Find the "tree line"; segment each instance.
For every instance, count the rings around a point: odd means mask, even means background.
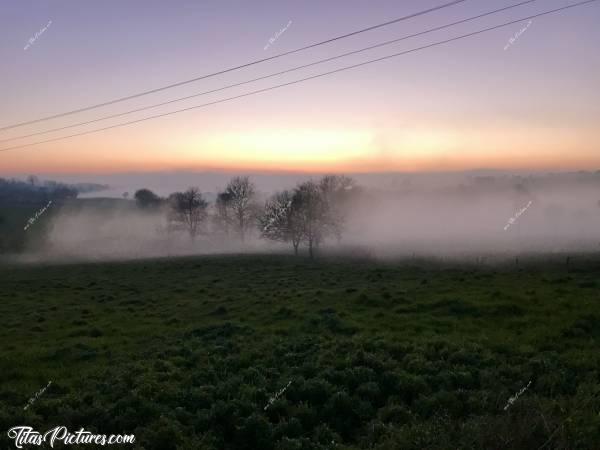
[[[6,179],[0,178],[0,202],[5,203],[44,203],[50,200],[62,200],[76,198],[79,192],[77,186],[53,181],[40,181],[36,176],[29,176],[26,181],[14,179]]]
[[[134,197],[138,206],[143,209],[153,209],[162,208],[166,211],[167,231],[185,230],[193,241],[200,235],[217,234],[225,237],[236,236],[243,244],[250,235],[258,235],[267,240],[290,244],[297,256],[300,245],[306,245],[311,259],[325,239],[330,238],[340,241],[345,229],[348,211],[352,200],[360,190],[352,178],[339,175],[327,175],[316,181],[311,180],[300,183],[294,188],[277,192],[264,202],[259,201],[256,187],[247,176],[235,177],[229,181],[225,189],[217,193],[214,203],[210,204],[198,188],[193,187],[183,192],[177,192],[164,199],[147,189],[141,189],[135,192]]]

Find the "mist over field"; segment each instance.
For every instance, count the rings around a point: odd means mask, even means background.
[[[133,201],[130,205],[111,207],[84,206],[78,211],[61,210],[52,220],[50,228],[43,242],[39,247],[30,249],[18,258],[18,260],[36,262],[58,260],[65,263],[71,260],[104,260],[150,258],[214,253],[249,252],[260,250],[258,239],[246,243],[244,247],[213,236],[204,238],[199,237],[193,241],[183,233],[167,235],[163,211],[152,213],[136,210]]]
[[[528,192],[484,190],[464,187],[430,192],[391,193],[373,194],[370,199],[354,211],[352,219],[357,231],[352,237],[357,244],[367,245],[381,255],[391,256],[415,252],[418,254],[456,256],[481,253],[513,254],[542,251],[573,251],[598,250],[600,243],[600,208],[598,204],[598,189],[582,187],[564,187],[554,190],[532,189]],[[518,210],[524,210],[517,218]],[[509,224],[511,217],[515,222]]]
[[[326,254],[336,253],[366,255],[378,258],[401,258],[415,256],[439,257],[455,259],[484,255],[502,259],[530,252],[584,252],[600,250],[600,173],[528,176],[454,175],[435,175],[358,178],[357,189],[344,208],[346,221],[341,241],[331,238],[325,240],[320,251]],[[214,253],[291,253],[291,246],[261,239],[258,226],[252,228],[243,245],[235,234],[225,236],[208,223],[206,233],[202,233],[193,240],[183,232],[167,233],[165,208],[149,211],[138,208],[133,200],[87,199],[79,201],[76,207],[65,205],[53,214],[44,239],[28,247],[20,261],[126,259]],[[273,192],[262,189],[256,199],[260,206]],[[209,191],[204,196],[211,201],[217,195]],[[277,179],[279,189],[290,179]]]

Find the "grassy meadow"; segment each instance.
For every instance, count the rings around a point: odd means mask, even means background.
[[[0,429],[26,424],[42,432],[59,425],[103,433],[136,434],[136,448],[155,449],[536,449],[600,449],[600,260],[575,258],[569,266],[532,261],[513,266],[483,267],[415,261],[384,262],[327,258],[312,260],[283,256],[206,256],[190,258],[64,265],[0,266],[0,343]],[[29,399],[51,381],[51,385],[24,411]],[[0,448],[14,448],[4,431],[0,440]],[[506,406],[529,383],[529,387]]]
[[[27,224],[29,219],[35,217],[35,214],[47,205],[48,201],[37,201],[26,203],[17,202],[13,203],[0,201],[0,259],[3,252],[18,252],[23,250],[28,241],[38,242],[43,235],[49,222],[48,218],[53,216],[55,208],[50,207],[26,232],[24,228]]]

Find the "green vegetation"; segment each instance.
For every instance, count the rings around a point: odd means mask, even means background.
[[[24,228],[30,219],[35,217],[36,213],[44,208],[49,203],[46,201],[37,201],[29,203],[13,203],[0,200],[0,254],[5,253],[22,251],[26,246],[27,242],[40,242],[49,222],[49,217],[53,216],[59,204],[55,203],[32,225],[25,232]]]
[[[38,201],[20,202],[0,199],[0,263],[3,254],[12,253],[21,253],[28,249],[40,248],[46,241],[53,219],[59,216],[59,213],[76,214],[86,210],[93,210],[99,213],[113,213],[120,210],[128,209],[132,210],[134,206],[133,202],[121,199],[103,198],[93,198],[89,199],[63,199],[53,200],[51,206],[44,211],[27,230],[23,230],[30,219],[48,205],[48,201],[44,199]]]
[[[41,432],[58,425],[104,433],[134,433],[139,446],[148,449],[329,449],[333,448],[426,449],[566,448],[593,449],[600,445],[600,325],[598,261],[581,261],[569,267],[531,262],[523,269],[505,267],[481,269],[456,265],[319,260],[274,256],[218,256],[120,263],[0,267],[0,313],[2,317],[0,367],[0,448],[12,448],[5,431],[16,425],[28,425]],[[531,386],[505,411],[505,404],[531,380]],[[26,410],[27,401],[51,381],[51,386]],[[289,383],[288,387],[265,409],[266,404]]]

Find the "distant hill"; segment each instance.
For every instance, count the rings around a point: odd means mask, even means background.
[[[78,193],[83,194],[87,193],[98,192],[107,190],[111,187],[105,184],[91,183],[75,183],[75,184],[68,185],[72,187],[77,190]]]
[[[56,211],[65,203],[77,198],[78,194],[99,191],[107,188],[109,186],[93,183],[84,183],[68,184],[51,181],[41,181],[34,177],[30,177],[28,181],[0,178],[0,253],[19,251],[24,247],[26,241],[34,239],[43,234],[45,225]],[[35,218],[36,214],[41,214],[27,231],[23,229],[30,219]]]

